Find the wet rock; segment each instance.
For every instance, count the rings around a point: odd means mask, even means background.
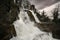
[[[55,24],[57,23],[52,23],[48,22],[50,23],[46,22],[47,23],[42,22],[44,23],[37,23],[36,26],[42,31],[46,32],[50,33],[48,32],[52,33],[52,37],[56,39],[60,39],[60,24],[59,23]]]
[[[14,5],[14,0],[0,0],[0,40],[8,40],[14,36],[17,36],[16,33],[13,23],[18,17],[19,9],[19,5],[18,7],[15,3]]]
[[[53,38],[60,39],[60,24],[55,24],[53,28],[52,33]]]
[[[31,11],[27,10],[25,10],[27,13],[31,21],[32,21],[36,22],[34,16],[33,16]]]

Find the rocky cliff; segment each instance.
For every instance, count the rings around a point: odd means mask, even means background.
[[[16,36],[16,33],[13,23],[18,17],[19,10],[19,6],[17,4],[17,1],[15,0],[16,1],[15,3],[14,0],[0,0],[0,40],[8,40],[14,36]]]

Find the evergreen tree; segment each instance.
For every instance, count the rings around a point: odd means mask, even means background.
[[[54,17],[53,22],[56,22],[54,23],[58,22],[58,8],[55,8],[53,14],[53,19]]]
[[[41,21],[45,22],[49,22],[50,20],[45,14],[45,12],[43,10],[41,17],[42,15]]]

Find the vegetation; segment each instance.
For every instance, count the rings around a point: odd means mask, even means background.
[[[0,40],[8,40],[14,36],[17,36],[16,33],[13,23],[18,18],[18,14],[21,11],[19,9],[22,5],[24,8],[29,9],[29,10],[26,10],[29,16],[31,21],[34,21],[39,27],[42,25],[43,25],[42,28],[46,28],[46,26],[48,31],[50,31],[50,28],[53,35],[53,37],[60,38],[59,36],[60,36],[60,19],[58,17],[59,16],[59,13],[58,12],[60,11],[58,9],[59,9],[59,7],[57,8],[55,8],[52,14],[53,14],[53,17],[54,19],[51,21],[51,19],[49,19],[49,17],[45,15],[45,11],[42,12],[42,15],[39,14],[37,11],[37,10],[34,5],[32,5],[29,2],[25,0],[18,0],[18,1],[16,0],[16,2],[14,3],[14,0],[0,0]],[[41,22],[46,22],[46,23],[43,23],[44,24],[36,23],[35,19],[34,19],[34,16],[32,15],[32,12],[29,11],[29,10],[33,10],[40,22],[41,21]],[[22,1],[24,1],[23,4]],[[20,1],[18,2],[18,1]],[[22,4],[21,4],[22,3]],[[49,23],[48,23],[49,22]],[[53,23],[52,22],[53,22]],[[52,24],[51,23],[52,23]],[[50,24],[51,24],[51,25]],[[43,27],[44,26],[44,27]],[[47,26],[48,26],[48,27]],[[58,37],[57,36],[58,36]]]

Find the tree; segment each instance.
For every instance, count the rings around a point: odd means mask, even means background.
[[[58,8],[55,8],[53,14],[53,19],[54,17],[53,22],[56,22],[54,23],[58,22]]]
[[[41,21],[43,22],[47,22],[51,20],[45,15],[45,11],[43,11],[41,17]]]

